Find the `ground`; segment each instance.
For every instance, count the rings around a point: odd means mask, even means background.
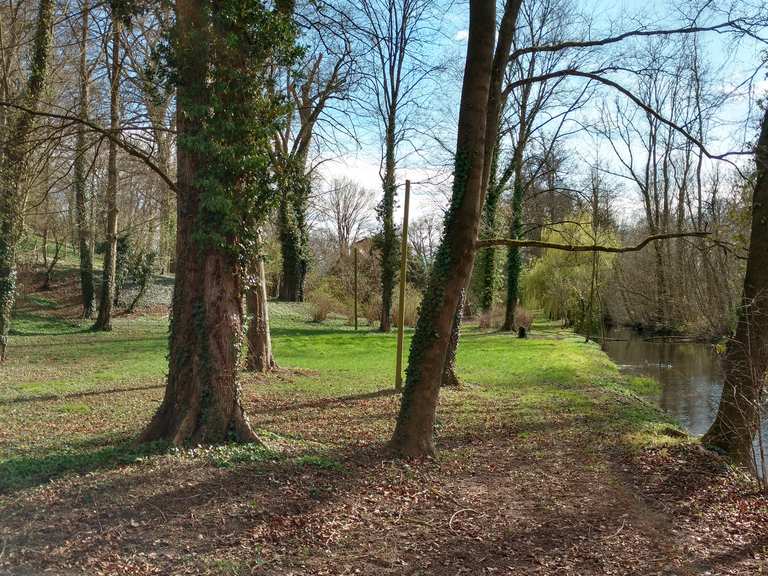
[[[66,276],[52,294],[30,293],[20,303],[8,361],[0,373],[0,574],[351,575],[647,574],[672,575],[768,574],[768,501],[743,474],[706,451],[640,397],[650,383],[623,377],[598,347],[551,326],[536,325],[529,341],[469,327],[463,332],[458,363],[464,388],[442,391],[436,433],[439,458],[426,461],[396,461],[385,448],[399,404],[392,390],[395,337],[366,330],[355,333],[339,319],[313,325],[302,306],[272,305],[274,351],[282,369],[268,378],[242,374],[245,405],[266,446],[242,445],[172,449],[162,445],[137,446],[132,442],[161,400],[168,318],[156,312],[117,320],[112,334],[94,334],[65,311]]]

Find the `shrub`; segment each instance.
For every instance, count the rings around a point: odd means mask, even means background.
[[[528,332],[533,322],[533,314],[531,313],[521,306],[517,305],[515,312],[515,323],[517,327],[523,327]]]
[[[422,292],[407,284],[405,292],[404,319],[404,325],[410,327],[414,327],[417,320],[422,297]],[[396,325],[399,317],[399,293],[396,293],[393,309],[393,325]]]
[[[310,306],[310,314],[314,322],[321,322],[326,320],[330,314],[334,313],[339,314],[346,314],[346,307],[338,295],[338,284],[331,278],[323,278],[315,283],[308,292],[306,299]]]

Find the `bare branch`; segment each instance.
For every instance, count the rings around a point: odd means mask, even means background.
[[[559,250],[575,252],[596,252],[621,253],[639,251],[652,242],[676,238],[691,237],[707,237],[712,233],[699,231],[697,232],[677,233],[661,234],[649,236],[638,244],[631,246],[621,247],[597,245],[583,245],[563,244],[543,241],[531,240],[520,240],[501,238],[476,241],[474,246],[475,250],[495,246],[526,247],[533,247]]]

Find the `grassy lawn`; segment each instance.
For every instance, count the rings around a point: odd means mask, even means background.
[[[167,319],[158,316],[117,319],[113,333],[89,333],[87,325],[48,315],[43,302],[36,310],[25,310],[16,321],[7,364],[0,368],[0,536],[0,569],[52,569],[58,573],[119,574],[317,574],[596,573],[622,573],[642,556],[649,566],[691,566],[690,554],[705,545],[686,536],[669,548],[677,517],[707,487],[733,477],[731,470],[702,458],[693,441],[638,395],[652,388],[647,380],[624,378],[597,346],[550,325],[534,325],[532,338],[524,340],[470,326],[463,331],[458,360],[462,389],[442,391],[436,433],[440,455],[436,461],[413,463],[392,461],[384,448],[397,414],[398,398],[393,392],[395,337],[364,329],[356,333],[341,320],[308,323],[304,307],[276,304],[271,307],[275,356],[282,369],[266,378],[243,373],[244,403],[266,446],[191,447],[179,450],[159,445],[135,446],[133,440],[161,401],[166,361]],[[690,512],[692,530],[710,514],[724,514],[710,502]],[[699,474],[675,490],[663,483],[681,469]],[[738,560],[751,569],[763,557],[752,555]],[[699,557],[695,559],[715,568],[726,562]],[[755,497],[751,505],[765,514],[765,502]],[[728,480],[729,495],[744,485]],[[661,544],[669,547],[661,556],[652,551]]]

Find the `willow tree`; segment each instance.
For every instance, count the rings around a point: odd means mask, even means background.
[[[143,440],[165,439],[176,444],[191,442],[219,442],[233,436],[242,441],[257,441],[243,408],[237,376],[243,329],[243,263],[248,260],[243,248],[254,245],[259,225],[268,213],[274,195],[271,165],[271,140],[287,110],[270,85],[272,65],[288,65],[295,55],[293,28],[288,18],[259,2],[178,0],[170,63],[177,90],[177,270],[172,309],[168,376],[163,402],[142,435]]]
[[[761,130],[756,149],[756,172],[752,200],[752,214],[750,240],[741,304],[735,336],[728,342],[723,366],[724,382],[722,395],[715,421],[701,440],[706,444],[713,445],[743,460],[751,459],[753,441],[758,431],[768,360],[768,266],[766,262],[768,255],[768,108],[763,115]]]
[[[457,308],[473,266],[475,245],[481,214],[483,197],[489,179],[491,150],[485,145],[487,141],[495,141],[502,80],[511,44],[511,35],[520,5],[519,0],[507,0],[495,51],[496,23],[495,1],[489,0],[470,0],[469,32],[458,126],[451,205],[446,213],[443,238],[435,258],[412,341],[406,380],[399,414],[391,445],[401,455],[412,457],[434,455],[432,434],[439,391]]]
[[[31,152],[30,136],[33,129],[35,116],[50,68],[50,50],[54,12],[54,0],[41,0],[38,8],[31,50],[28,75],[22,91],[18,98],[19,107],[9,111],[4,108],[3,145],[0,154],[0,361],[5,360],[16,291],[16,250],[23,231],[24,215],[28,194],[26,183],[27,166]],[[12,96],[6,92],[9,82],[3,88],[5,97]]]

